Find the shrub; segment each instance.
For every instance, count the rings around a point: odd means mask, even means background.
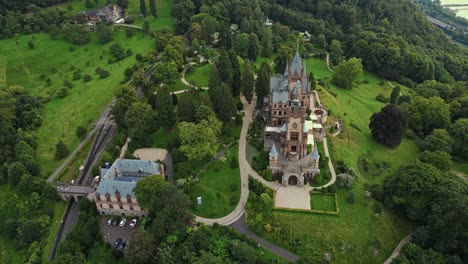
[[[77,80],[81,79],[81,71],[80,69],[76,69],[75,71],[74,69],[73,76],[73,80]]]
[[[73,87],[73,83],[72,82],[68,80],[64,80],[63,82],[63,86],[64,86],[70,89],[71,88]]]
[[[29,49],[34,49],[35,47],[35,45],[33,41],[31,40],[30,40],[27,42]]]
[[[346,199],[347,199],[348,202],[353,203],[355,202],[356,198],[356,196],[354,190],[351,190],[348,194]]]
[[[333,185],[331,185],[327,187],[327,191],[330,193],[336,193],[336,187],[333,183]]]
[[[57,92],[57,94],[56,94],[58,98],[62,98],[68,95],[68,93],[69,89],[66,87],[61,87]]]
[[[230,168],[233,169],[239,168],[238,167],[239,165],[236,157],[233,157],[231,160],[230,164]]]
[[[133,37],[134,33],[132,29],[130,28],[128,28],[125,30],[127,38],[129,38]]]
[[[90,75],[86,74],[83,76],[83,81],[86,82],[92,81],[90,80],[92,79]]]
[[[59,160],[65,157],[69,154],[69,151],[67,147],[63,142],[64,141],[59,141],[56,146],[55,157]]]
[[[355,178],[353,175],[348,174],[344,173],[341,173],[337,175],[337,182],[338,186],[346,188],[352,188]]]
[[[96,74],[98,74],[99,75],[101,79],[108,77],[110,75],[108,71],[103,69],[100,67],[99,67],[95,69]]]
[[[82,137],[83,139],[86,134],[87,130],[85,126],[78,126],[76,130],[76,133],[77,137],[81,139]]]
[[[388,103],[389,102],[389,98],[382,94],[378,94],[380,95],[377,95],[376,100],[384,103]]]
[[[238,101],[236,105],[238,111],[241,111],[243,109],[243,105],[241,101]]]

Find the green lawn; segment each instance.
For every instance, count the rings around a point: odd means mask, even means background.
[[[335,200],[335,196],[333,195],[324,194],[320,193],[311,193],[310,198],[311,209],[314,210],[332,211],[336,211]]]
[[[7,71],[7,61],[5,57],[6,56],[0,56],[0,88],[5,87],[7,82],[6,69]]]
[[[51,248],[54,242],[63,216],[65,212],[68,205],[68,203],[64,201],[60,200],[61,201],[58,201],[53,204],[54,208],[53,215],[51,219],[51,223],[49,227],[49,233],[45,241],[44,248],[43,247],[42,261],[44,263],[48,263],[49,256]]]
[[[174,92],[182,90],[185,90],[189,88],[189,87],[182,83],[182,81],[178,78],[173,84],[169,85],[169,92]]]
[[[240,134],[242,129],[242,122],[238,123],[234,120],[231,119],[229,122],[228,126],[225,131],[225,132],[221,137],[221,141],[226,144],[230,142],[232,140],[237,140],[240,138]]]
[[[150,26],[150,30],[156,30],[164,26],[168,27],[173,29],[175,24],[175,19],[172,17],[170,15],[173,0],[156,0],[157,14],[156,18],[149,14],[149,6],[147,6],[148,11],[148,15],[145,19],[141,16],[139,6],[139,0],[130,0],[129,5],[126,16],[132,16],[138,18],[135,22],[134,25],[140,26],[144,23],[144,19],[148,21]]]
[[[452,167],[453,167],[454,170],[461,172],[466,175],[468,176],[468,163],[462,163],[454,162]]]
[[[154,148],[162,148],[167,149],[168,143],[170,139],[178,137],[177,136],[177,131],[166,131],[162,128],[150,135],[151,140],[152,144],[151,147]]]
[[[237,161],[238,151],[238,146],[229,148],[226,152],[226,163],[218,170],[216,170],[217,165],[215,161],[207,170],[200,174],[199,181],[193,188],[191,200],[196,201],[196,197],[202,197],[202,205],[199,206],[195,205],[193,213],[202,217],[215,218],[219,218],[227,215],[234,209],[238,202],[240,197],[240,172],[239,167],[235,168],[231,168],[231,160],[235,157]]]
[[[208,87],[209,80],[211,73],[211,64],[207,64],[197,67],[193,67],[190,73],[186,74],[186,80],[192,84],[197,86],[200,87]]]
[[[407,220],[386,209],[382,209],[381,213],[375,216],[374,201],[364,197],[364,184],[381,183],[385,177],[392,173],[403,164],[407,164],[417,160],[418,150],[412,141],[405,139],[399,147],[391,149],[376,143],[371,136],[368,126],[371,115],[381,109],[385,105],[375,99],[380,92],[388,96],[391,92],[391,87],[387,84],[381,85],[381,79],[371,73],[365,73],[358,82],[360,84],[351,91],[339,89],[331,85],[330,90],[336,93],[336,98],[323,88],[319,89],[320,99],[327,109],[331,109],[331,117],[343,119],[344,125],[344,130],[342,134],[336,137],[329,136],[328,141],[332,146],[331,151],[332,161],[342,160],[356,171],[358,177],[353,188],[356,194],[356,202],[352,204],[346,201],[349,189],[338,188],[337,192],[340,209],[339,216],[284,212],[274,212],[275,218],[282,233],[287,233],[286,237],[275,232],[262,234],[268,239],[295,252],[301,256],[322,256],[327,252],[332,254],[334,263],[369,263],[383,263],[401,239],[414,228]],[[391,165],[382,175],[375,178],[366,178],[358,171],[357,160],[359,156],[370,151],[375,160],[385,161]],[[306,59],[307,71],[313,71],[316,79],[321,78],[331,78],[332,73],[328,71],[324,60],[314,59]]]
[[[250,165],[251,163],[252,165],[253,158],[258,155],[258,150],[252,145],[248,143],[247,142],[246,149],[246,158]]]
[[[263,62],[267,62],[273,70],[274,66],[274,60],[276,55],[273,55],[268,58],[264,57],[261,56],[257,57],[257,59],[254,64],[254,66],[256,70],[260,69],[260,67]]]
[[[80,141],[75,134],[76,127],[83,125],[89,128],[113,96],[114,91],[118,88],[120,82],[123,78],[123,73],[126,67],[132,66],[135,62],[134,56],[129,57],[122,61],[110,64],[107,62],[110,43],[104,45],[98,44],[94,35],[92,42],[86,45],[74,46],[76,51],[68,51],[72,45],[63,39],[52,40],[48,34],[31,34],[0,41],[0,49],[8,61],[7,76],[9,86],[20,85],[27,89],[31,94],[51,98],[45,106],[42,114],[43,118],[43,124],[36,132],[38,144],[37,155],[43,174],[49,175],[60,162],[54,159],[55,146],[59,140],[63,140],[70,150],[77,146]],[[114,28],[114,40],[129,48],[135,53],[143,54],[152,48],[154,44],[152,39],[148,35],[136,32],[135,36],[129,39],[122,28]],[[92,78],[91,82],[86,83],[81,80],[73,81],[74,86],[65,98],[49,97],[62,86],[63,80],[72,80],[71,65],[81,70],[82,75],[89,74]],[[102,67],[110,72],[110,76],[101,80],[95,73],[96,67]],[[43,73],[53,82],[49,87],[40,77]],[[32,38],[37,48],[29,49],[26,42]],[[52,46],[55,52],[49,51]]]

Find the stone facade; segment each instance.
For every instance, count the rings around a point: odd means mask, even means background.
[[[305,178],[312,179],[315,174],[319,172],[318,165],[319,156],[316,148],[315,137],[321,140],[323,133],[321,125],[317,116],[313,111],[315,110],[315,93],[311,93],[311,85],[307,75],[305,64],[302,63],[298,50],[291,63],[287,65],[285,72],[281,75],[273,75],[270,79],[270,92],[268,97],[263,98],[264,105],[263,110],[263,115],[265,123],[264,133],[265,145],[265,150],[270,151],[270,160],[269,167],[276,176],[281,177],[283,186],[292,185],[302,186],[305,182]]]

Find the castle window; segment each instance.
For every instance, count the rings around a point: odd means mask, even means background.
[[[113,205],[111,204],[109,204],[109,208],[112,209],[113,209]]]
[[[132,203],[132,200],[130,195],[128,194],[127,193],[126,200],[127,198],[127,203]]]
[[[283,115],[282,114],[282,111],[279,111],[279,116]]]
[[[133,206],[129,206],[129,209],[133,211],[134,210]]]
[[[277,111],[274,111],[273,114],[276,115],[277,113]]]
[[[297,141],[299,136],[300,135],[296,132],[292,132],[291,135],[291,140],[293,141]]]
[[[122,211],[123,209],[123,205],[119,204],[119,207]]]

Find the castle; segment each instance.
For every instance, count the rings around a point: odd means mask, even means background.
[[[303,186],[305,178],[311,179],[320,171],[318,166],[319,158],[316,141],[321,142],[324,134],[321,124],[326,121],[327,113],[321,106],[315,106],[315,92],[311,92],[311,84],[306,72],[306,65],[302,62],[298,49],[292,61],[288,63],[283,74],[273,75],[270,79],[270,94],[264,98],[263,117],[265,122],[264,135],[264,149],[269,152],[269,164],[268,168],[272,170],[273,174],[280,177],[283,186],[292,185]]]

